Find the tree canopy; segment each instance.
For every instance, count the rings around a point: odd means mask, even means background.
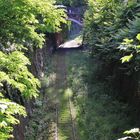
[[[45,40],[45,32],[55,32],[59,31],[61,27],[61,23],[65,23],[65,18],[66,16],[64,10],[58,9],[55,5],[55,1],[53,0],[0,0],[0,51],[0,93],[0,139],[5,140],[12,137],[13,125],[20,123],[15,117],[15,115],[21,115],[26,116],[25,108],[17,103],[16,103],[11,99],[7,99],[7,89],[11,89],[18,90],[21,94],[18,96],[22,96],[25,98],[30,98],[37,97],[39,93],[38,87],[40,87],[40,83],[38,79],[34,77],[32,73],[28,69],[28,65],[30,65],[30,61],[25,55],[24,51],[27,51],[29,47],[43,47]]]

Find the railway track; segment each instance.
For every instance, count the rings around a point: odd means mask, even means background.
[[[51,131],[55,134],[51,134],[51,136],[50,140],[78,140],[76,134],[77,130],[76,132],[75,118],[73,114],[74,108],[73,104],[71,100],[72,91],[67,87],[67,67],[65,62],[65,58],[66,52],[60,51],[60,52],[58,51],[55,55],[53,60],[55,64],[54,65],[56,72],[56,77],[55,86],[54,86],[56,94],[55,101],[56,104],[55,109],[55,119],[54,121],[55,127],[52,128],[55,130]],[[53,135],[53,139],[52,137]]]

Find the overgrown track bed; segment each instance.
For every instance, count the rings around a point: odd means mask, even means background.
[[[67,54],[67,52],[61,49],[60,51],[59,49],[53,57],[52,64],[53,62],[53,68],[55,72],[56,75],[55,80],[53,87],[53,93],[49,94],[52,95],[56,98],[53,98],[52,102],[54,103],[56,108],[54,113],[56,121],[55,119],[52,126],[52,132],[55,134],[51,134],[49,138],[49,140],[77,140],[75,123],[74,121],[75,119],[73,113],[73,108],[74,108],[73,104],[71,100],[71,95],[72,97],[71,91],[67,85],[67,71],[66,60],[65,58]],[[53,126],[55,123],[55,127]]]
[[[114,94],[110,87],[104,83],[98,80],[98,62],[89,57],[89,51],[85,50],[75,50],[59,49],[54,55],[51,60],[50,67],[48,64],[48,68],[46,78],[43,83],[45,87],[45,93],[43,97],[36,102],[36,108],[34,113],[33,120],[28,128],[29,134],[26,140],[113,140],[118,138],[122,136],[122,132],[130,128],[136,127],[132,125],[137,119],[133,118],[131,112],[135,112],[128,105],[118,101],[115,97],[109,96]],[[94,65],[90,65],[94,63],[95,61]]]

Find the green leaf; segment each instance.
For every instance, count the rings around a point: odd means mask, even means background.
[[[140,42],[140,35],[139,33],[136,37]]]
[[[127,38],[122,41],[125,41],[121,44],[131,44],[133,41],[133,39],[129,39]]]
[[[139,49],[140,49],[140,45],[137,45],[136,48]]]
[[[133,55],[134,54],[130,54],[130,55],[125,56],[121,58],[122,63],[128,62],[132,59]]]
[[[136,133],[140,133],[140,129],[138,128],[133,128],[135,129],[128,130],[123,133],[126,134],[127,134],[127,135]]]

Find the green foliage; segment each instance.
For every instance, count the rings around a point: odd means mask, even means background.
[[[92,47],[93,53],[94,54],[98,56],[99,55],[105,61],[109,61],[113,59],[117,59],[119,60],[121,54],[118,54],[117,49],[118,44],[121,44],[124,38],[129,37],[135,37],[137,34],[139,30],[139,26],[138,26],[140,22],[138,20],[138,13],[139,3],[138,5],[136,1],[129,1],[127,5],[121,1],[109,0],[105,0],[99,1],[101,0],[93,1],[89,0],[89,8],[85,14],[85,30],[84,28],[85,34],[85,38],[84,42]]]
[[[43,44],[45,40],[44,39],[44,34],[46,31],[49,32],[54,32],[59,30],[62,22],[65,23],[65,18],[64,20],[65,15],[63,11],[64,10],[58,9],[53,5],[55,1],[51,0],[23,0],[16,0],[12,1],[6,0],[0,0],[0,10],[1,8],[0,15],[0,30],[1,28],[0,37],[0,41],[2,45],[6,46],[10,46],[14,44],[17,44],[17,46],[20,44],[27,46],[37,46],[41,47]]]
[[[39,81],[28,71],[27,65],[30,64],[30,63],[27,57],[25,57],[23,53],[16,51],[13,52],[9,54],[4,54],[4,53],[0,51],[0,88],[3,93],[4,91],[4,83],[6,82],[14,88],[19,90],[21,92],[22,96],[30,98],[35,97],[37,97],[39,92],[38,89],[38,88],[40,85]],[[13,125],[18,124],[20,120],[16,119],[15,115],[19,115],[26,116],[25,108],[22,106],[16,103],[11,101],[8,99],[6,99],[4,94],[0,94],[0,138],[1,140],[5,140],[11,137],[12,137]]]
[[[38,87],[40,87],[40,83],[39,83],[38,79],[35,78],[28,70],[27,65],[31,64],[30,63],[27,57],[25,57],[23,53],[18,51],[15,51],[9,54],[5,54],[2,52],[0,52],[0,83],[2,87],[4,81],[5,81],[9,84],[13,86],[12,87],[17,89],[21,92],[24,97],[36,97],[38,95],[39,91],[38,92]]]
[[[139,35],[140,28],[140,13],[139,11],[140,7],[139,0],[130,0],[126,1],[120,0],[100,0],[92,1],[94,0],[89,0],[88,5],[88,9],[85,14],[84,43],[91,47],[92,51],[92,56],[96,58],[104,67],[101,68],[100,75],[105,75],[105,82],[111,83],[111,87],[113,84],[113,88],[117,85],[116,91],[119,90],[120,94],[119,93],[119,98],[125,97],[125,100],[133,98],[135,99],[140,96],[136,92],[139,85],[139,80],[132,77],[138,74],[139,76],[140,68],[140,54],[139,56],[140,48],[139,42],[140,40],[140,33]],[[99,116],[100,119],[98,124],[94,123],[95,124],[89,124],[93,125],[89,131],[91,137],[95,131],[95,135],[103,131],[104,120],[101,119],[102,116]],[[128,88],[128,85],[125,87],[126,81],[130,81],[135,82],[134,87],[129,91],[124,88]],[[93,115],[95,118],[98,114],[96,107],[98,108],[98,105],[92,107],[88,113],[91,113],[91,109],[95,107],[94,111]],[[93,137],[90,139],[106,139],[103,137]],[[80,121],[84,128],[88,125]],[[98,96],[99,92],[100,91],[94,91],[98,93],[97,95],[93,93],[90,95]],[[98,126],[99,128],[101,124],[103,128],[96,129]],[[87,123],[89,123],[90,118],[87,118]],[[95,101],[94,97],[92,101],[95,103]],[[136,140],[140,138],[135,137]],[[113,95],[114,97],[114,93],[110,93]],[[103,100],[99,100],[98,103]],[[85,134],[83,131],[83,137]],[[118,87],[122,89],[117,89]],[[116,110],[117,107],[113,109]],[[103,118],[106,119],[106,116]],[[124,78],[128,78],[127,80]],[[125,96],[123,95],[125,92]],[[109,126],[110,128],[113,126]],[[85,138],[88,139],[90,138]],[[108,139],[110,138],[105,138]]]
[[[94,60],[90,57],[88,56],[90,55],[88,51],[85,51],[76,53],[78,52],[69,53],[67,56],[69,66],[68,69],[68,75],[67,77],[69,89],[70,87],[73,92],[73,96],[72,98],[74,102],[77,109],[77,115],[76,120],[78,123],[79,140],[114,140],[120,137],[121,137],[123,131],[129,128],[133,127],[134,126],[130,123],[134,123],[134,121],[131,117],[131,111],[134,113],[129,107],[127,104],[118,101],[118,100],[111,96],[116,94],[106,82],[102,82],[97,79],[97,74],[99,70],[99,65],[96,60]]]
[[[131,61],[130,60],[133,56],[133,54],[130,54],[130,55],[122,57],[122,59],[121,57],[122,63],[127,62]]]
[[[131,139],[136,140],[140,140],[140,132],[139,128],[133,128],[135,129],[128,130],[124,132],[125,135],[129,135],[126,137],[118,139],[119,140],[124,140]]]
[[[103,140],[101,139],[110,140],[115,139],[119,137],[120,137],[122,131],[124,131],[129,125],[130,121],[125,114],[127,107],[125,104],[122,104],[117,101],[113,100],[111,97],[104,94],[104,91],[101,91],[102,85],[98,85],[100,86],[98,88],[96,84],[95,90],[99,93],[93,95],[95,96],[90,99],[92,100],[87,99],[83,109],[80,110],[78,118],[79,124],[79,129],[81,130],[81,134],[82,140],[88,139],[89,140],[99,140],[97,139]],[[99,96],[98,94],[100,94],[100,98]],[[84,111],[85,109],[85,113],[83,113]]]
[[[10,92],[11,90],[18,91],[18,96],[22,96],[25,98],[30,98],[37,97],[39,92],[38,89],[40,86],[39,80],[34,77],[28,69],[28,65],[30,65],[30,62],[23,52],[28,50],[28,47],[43,47],[45,40],[45,32],[56,32],[60,31],[61,23],[66,23],[65,18],[66,17],[65,13],[62,9],[58,9],[55,5],[55,0],[11,0],[0,0],[0,51],[0,90],[2,94],[0,96],[0,139],[5,140],[12,137],[13,125],[18,124],[20,120],[16,119],[17,114],[18,115],[26,116],[25,109],[24,107],[12,101],[12,96],[15,96],[13,92]],[[7,94],[13,94],[9,96],[10,100],[6,98]]]
[[[0,139],[3,140],[7,140],[7,139],[12,137],[13,125],[18,124],[19,124],[19,120],[15,118],[15,115],[21,115],[25,117],[26,116],[26,112],[24,107],[18,104],[13,102],[8,99],[4,99],[6,98],[1,94],[3,93],[0,93]]]
[[[139,40],[140,42],[140,35],[139,33],[136,37],[137,41],[138,40],[137,44],[136,41],[134,45],[134,41],[133,39],[129,40],[131,39],[124,39],[124,42],[118,47],[124,56],[121,58],[123,64],[125,62],[130,62],[132,61],[133,63],[129,65],[134,69],[136,70],[134,71],[138,71],[140,67],[139,62],[140,57],[139,55],[140,51],[140,47],[139,42],[140,44]]]
[[[85,14],[85,22],[84,35],[85,33],[84,39],[84,43],[89,45],[91,47],[92,51],[92,56],[99,58],[102,63],[108,67],[111,65],[114,72],[112,75],[115,77],[118,69],[125,69],[124,74],[123,72],[124,75],[129,72],[129,76],[139,70],[139,54],[138,56],[139,50],[139,42],[136,38],[136,36],[139,32],[140,28],[140,19],[139,10],[140,6],[138,2],[134,0],[130,0],[126,3],[121,1],[111,0],[99,0],[95,1],[89,0],[88,7],[88,9]],[[120,64],[120,59],[124,62],[129,62],[124,64]],[[130,58],[131,60],[129,63]],[[104,70],[103,68],[102,73]],[[118,48],[119,45],[119,50]]]

